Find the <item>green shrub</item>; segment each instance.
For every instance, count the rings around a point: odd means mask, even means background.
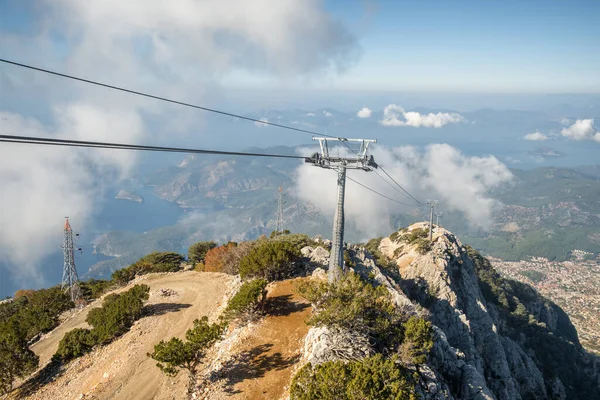
[[[265,240],[259,242],[240,262],[239,272],[242,279],[257,277],[265,279],[269,281],[284,279],[292,277],[295,271],[295,267],[294,263],[300,258],[300,252],[296,246],[289,242],[276,240]]]
[[[383,286],[375,287],[368,283],[361,280],[359,276],[350,272],[334,284],[322,282],[304,281],[297,286],[298,291],[314,305],[314,313],[307,323],[311,325],[336,327],[365,334],[375,340],[377,346],[381,349],[387,348],[394,349],[399,345],[402,339],[402,323],[406,318],[395,306],[387,289]]]
[[[344,250],[343,252],[344,256],[344,264],[346,268],[355,268],[356,266],[356,265],[351,256],[349,251],[345,249]]]
[[[55,354],[54,357],[66,362],[84,355],[92,349],[94,345],[96,345],[98,341],[96,335],[89,329],[76,328],[66,333],[59,343],[58,349]]]
[[[226,324],[208,324],[208,319],[205,315],[202,319],[194,321],[194,327],[190,329],[186,332],[186,340],[185,342],[178,338],[171,338],[168,342],[162,341],[155,345],[153,353],[148,353],[147,355],[157,361],[157,367],[162,371],[169,376],[176,376],[181,368],[188,371],[189,383],[188,390],[191,392],[196,385],[196,371],[198,366],[204,359],[206,350],[212,346],[215,342],[221,338],[226,328]]]
[[[402,361],[406,364],[422,364],[426,362],[429,354],[433,345],[433,336],[431,323],[422,318],[412,316],[404,324],[404,338],[400,350]]]
[[[290,400],[376,400],[383,399],[416,400],[415,385],[408,371],[396,364],[395,359],[387,360],[378,354],[359,361],[346,363],[342,361],[331,361],[315,366],[308,364],[298,371],[292,381],[290,389]]]
[[[203,242],[199,242],[194,244],[189,247],[188,252],[188,261],[194,264],[196,264],[204,261],[207,252],[213,248],[217,247],[217,243],[210,241]]]
[[[24,336],[25,340],[29,341],[36,336],[41,333],[47,332],[55,328],[59,323],[58,319],[61,313],[75,306],[67,293],[58,286],[52,288],[33,291],[28,291],[20,298],[3,308],[3,313],[7,318],[0,320],[4,322],[10,320],[16,321],[20,331]]]
[[[143,257],[140,261],[146,262],[152,265],[151,272],[175,272],[181,270],[181,263],[186,259],[181,255],[174,252],[153,252]]]
[[[142,316],[143,305],[144,301],[148,299],[149,286],[145,285],[135,285],[133,288],[121,294],[112,294],[106,297],[101,308],[96,308],[89,311],[86,321],[93,327],[94,333],[100,343],[104,342],[108,342],[124,333],[130,328],[134,321]]]
[[[38,366],[39,360],[38,356],[30,350],[27,341],[24,330],[19,325],[19,321],[12,319],[0,323],[0,396],[12,390],[14,381],[18,378],[23,378],[35,371]]]
[[[92,278],[87,281],[80,282],[80,287],[82,295],[85,299],[90,300],[99,298],[113,283],[113,282],[106,280],[97,280]]]
[[[130,267],[121,269],[114,271],[111,277],[111,280],[120,285],[125,285],[129,282],[134,279],[136,275],[136,270]]]
[[[180,254],[172,252],[153,252],[143,257],[126,268],[115,271],[112,275],[111,279],[118,284],[125,285],[139,275],[162,272],[175,272],[181,270],[181,264],[185,258]]]
[[[235,295],[231,298],[225,311],[224,312],[224,320],[238,320],[243,324],[251,321],[260,315],[266,296],[266,289],[267,281],[263,279],[254,279],[243,284]]]
[[[283,233],[276,235],[271,239],[274,241],[281,241],[289,243],[299,251],[306,246],[310,246],[315,247],[319,245],[318,243],[306,234],[290,234],[288,230]]]
[[[148,299],[149,286],[145,285],[136,285],[122,294],[111,293],[104,298],[102,307],[91,309],[85,321],[92,326],[91,330],[78,328],[67,332],[59,344],[58,350],[52,358],[66,362],[83,355],[91,350],[95,345],[109,342],[129,330],[134,321],[142,317],[143,302]]]

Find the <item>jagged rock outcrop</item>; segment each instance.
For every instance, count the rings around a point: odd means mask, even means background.
[[[381,241],[379,251],[396,264],[400,275],[397,280],[404,297],[426,309],[435,329],[435,342],[428,365],[450,389],[451,395],[457,398],[482,399],[570,399],[580,389],[565,385],[560,376],[551,377],[552,368],[543,364],[543,355],[530,344],[538,338],[529,338],[527,334],[545,335],[550,342],[560,340],[564,346],[571,346],[574,352],[580,352],[579,369],[584,365],[587,369],[578,379],[598,379],[596,364],[588,362],[578,342],[576,333],[563,311],[559,307],[538,295],[533,289],[514,285],[521,297],[514,297],[506,302],[517,302],[517,309],[509,313],[502,307],[489,302],[489,293],[498,293],[498,288],[489,288],[488,300],[482,291],[488,285],[479,278],[477,266],[462,243],[451,233],[438,227],[434,229],[433,243],[429,244],[426,235],[427,223],[414,225]],[[591,383],[586,390],[600,392],[600,386]],[[373,269],[376,275],[382,271]],[[396,290],[391,284],[390,292]],[[569,375],[572,383],[576,379]]]

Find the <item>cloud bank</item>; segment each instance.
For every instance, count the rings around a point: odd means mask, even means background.
[[[390,104],[384,108],[384,115],[380,123],[385,126],[400,126],[423,127],[427,127],[440,128],[447,124],[453,123],[454,124],[468,121],[463,116],[457,113],[444,113],[440,112],[436,113],[422,114],[418,112],[411,111],[407,112],[401,107],[394,104]]]
[[[1,32],[3,52],[23,61],[79,76],[83,76],[195,103],[202,103],[204,97],[218,93],[220,83],[232,74],[280,79],[306,78],[343,72],[357,61],[360,51],[356,38],[327,12],[321,1],[218,0],[165,2],[161,0],[131,1],[111,0],[87,2],[76,0],[40,0],[34,18],[35,32]],[[0,148],[1,226],[8,227],[0,232],[0,260],[21,283],[40,282],[39,261],[57,250],[64,216],[71,216],[75,227],[83,227],[105,195],[104,187],[126,176],[135,164],[135,155],[130,152],[54,148],[4,144]],[[3,133],[119,142],[173,144],[174,134],[183,136],[190,132],[201,136],[203,113],[81,84],[71,83],[5,65],[0,72],[0,83],[6,104],[20,97],[22,102],[11,102],[11,113],[2,112],[1,127]],[[32,114],[48,116],[43,119],[33,119]],[[36,99],[38,109],[34,112],[31,108]]]
[[[418,199],[436,198],[440,200],[440,206],[446,211],[461,211],[472,226],[487,229],[493,224],[492,213],[501,204],[490,196],[490,190],[509,183],[512,179],[512,174],[506,166],[493,156],[483,157],[469,157],[448,144],[431,144],[422,153],[413,147],[398,147],[390,149],[378,147],[372,151],[376,161],[408,191]],[[407,212],[414,211],[414,207],[399,205],[371,192],[348,180],[346,187],[346,214],[348,221],[354,223],[366,238],[386,232],[388,228],[389,213]],[[301,199],[314,205],[323,213],[333,214],[337,197],[336,172],[308,165],[301,165],[296,172],[296,192]],[[398,200],[410,204],[411,200],[403,197],[372,172],[349,171],[349,176],[379,192]]]
[[[594,119],[584,119],[582,120],[576,120],[576,122],[569,126],[562,129],[561,134],[565,137],[571,139],[580,141],[583,140],[593,140],[600,143],[600,131],[596,130],[594,126]]]
[[[540,141],[547,140],[548,138],[546,135],[538,131],[534,132],[536,133],[531,133],[524,136],[525,141],[526,140],[533,141]]]
[[[356,113],[357,117],[362,118],[370,118],[372,114],[372,110],[366,107],[363,108]]]

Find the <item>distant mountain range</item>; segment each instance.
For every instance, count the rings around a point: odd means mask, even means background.
[[[138,179],[146,186],[152,186],[156,195],[185,209],[189,216],[173,226],[167,226],[142,233],[124,232],[111,232],[94,239],[95,251],[116,258],[96,264],[88,272],[89,276],[106,277],[114,270],[130,263],[152,251],[171,250],[184,252],[190,244],[200,240],[233,241],[254,239],[275,229],[276,198],[278,187],[282,186],[286,195],[285,212],[285,227],[291,231],[331,237],[331,216],[321,214],[314,206],[298,199],[289,184],[298,165],[297,160],[262,158],[201,158],[191,154],[177,165],[160,170]],[[573,250],[591,252],[590,258],[598,257],[600,245],[600,165],[572,168],[545,167],[532,170],[511,170],[516,178],[513,185],[493,193],[493,197],[505,204],[494,216],[495,222],[491,231],[477,231],[467,225],[461,213],[444,212],[442,225],[454,231],[482,252],[504,260],[522,260],[534,255],[560,261],[569,259]],[[379,235],[386,235],[400,227],[426,219],[422,213],[390,215],[389,229],[382,229]],[[297,154],[295,148],[280,146],[275,148],[261,149],[253,148],[249,151],[282,154]],[[345,239],[351,243],[364,240],[361,234],[349,223]]]

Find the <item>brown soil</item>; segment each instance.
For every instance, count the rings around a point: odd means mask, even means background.
[[[309,328],[305,322],[311,312],[310,304],[296,293],[293,286],[293,281],[282,281],[274,284],[269,290],[267,307],[268,315],[241,340],[234,350],[235,355],[230,362],[225,363],[221,372],[224,376],[225,384],[220,393],[209,396],[213,399],[268,399],[273,400],[287,397],[289,384],[291,380],[292,374],[300,360],[304,340]]]
[[[175,379],[166,377],[155,365],[155,361],[146,356],[160,340],[167,340],[173,336],[184,337],[185,331],[193,325],[193,320],[204,315],[213,315],[220,305],[233,277],[226,274],[189,272],[149,275],[134,283],[143,283],[150,286],[149,314],[136,322],[130,331],[109,345],[100,348],[85,356],[73,361],[62,371],[52,371],[54,381],[41,386],[33,393],[13,393],[13,395],[30,399],[99,399],[186,399],[187,378],[185,373],[180,373]],[[47,363],[65,332],[78,327],[86,327],[85,317],[93,305],[87,307],[46,336],[33,346],[32,350],[38,354],[42,363]],[[177,294],[165,297],[158,293],[159,289],[173,289]]]

